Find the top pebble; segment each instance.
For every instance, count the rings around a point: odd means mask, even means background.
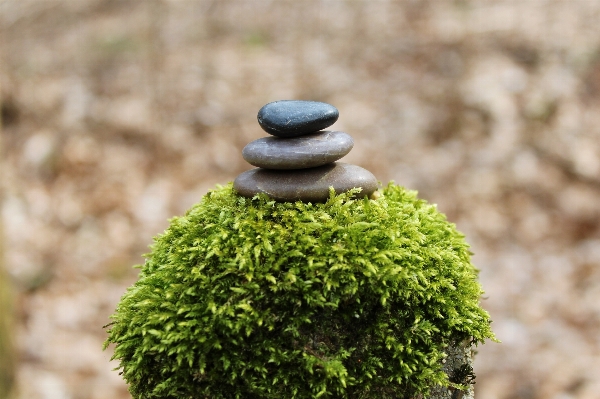
[[[268,133],[275,136],[283,138],[288,138],[295,137],[311,133],[327,128],[337,121],[340,112],[333,106],[329,104],[320,102],[291,100],[284,100],[268,103],[259,110],[257,117],[260,126]]]

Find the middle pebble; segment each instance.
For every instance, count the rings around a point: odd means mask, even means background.
[[[268,169],[300,169],[316,167],[334,162],[349,153],[354,144],[352,137],[346,133],[339,131],[322,131],[292,138],[264,137],[251,142],[245,146],[242,152],[243,158],[249,163],[255,166]]]

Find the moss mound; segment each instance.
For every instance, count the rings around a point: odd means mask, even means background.
[[[445,348],[450,343],[468,339],[476,344],[492,337],[489,315],[477,304],[482,291],[463,236],[431,205],[417,198],[415,193],[390,183],[378,200],[351,200],[356,191],[340,195],[332,194],[325,204],[277,203],[262,195],[248,200],[237,195],[230,185],[211,191],[183,217],[174,218],[166,232],[156,238],[138,279],[127,291],[115,312],[106,344],[116,344],[113,358],[117,359],[134,398],[367,398],[408,398],[425,392],[435,384],[449,385],[448,377],[440,370]]]

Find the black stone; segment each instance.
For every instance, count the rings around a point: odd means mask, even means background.
[[[285,139],[276,137],[266,137],[253,141],[244,147],[242,154],[247,162],[258,167],[270,169],[300,169],[316,167],[336,161],[349,153],[354,144],[352,137],[346,133],[338,131],[323,131],[298,137]]]
[[[275,136],[285,138],[294,137],[318,131],[327,128],[337,121],[340,112],[334,107],[326,103],[310,101],[290,100],[283,100],[274,102],[267,104],[260,109],[257,116],[258,121],[260,125],[266,132]]]
[[[234,188],[240,195],[250,198],[259,193],[264,193],[276,201],[285,202],[301,201],[306,202],[325,202],[329,197],[329,187],[332,186],[337,194],[359,187],[363,189],[357,197],[369,196],[378,189],[376,178],[368,171],[358,166],[344,163],[334,163],[314,168],[297,170],[273,170],[258,168],[247,171],[237,176],[234,182]]]

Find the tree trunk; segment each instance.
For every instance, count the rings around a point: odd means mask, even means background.
[[[12,337],[12,320],[13,314],[10,285],[4,269],[3,231],[1,218],[0,221],[0,398],[10,398],[14,384],[15,368],[15,356]],[[0,114],[0,154],[2,151],[2,120]],[[3,193],[0,188],[0,210],[2,206]]]

